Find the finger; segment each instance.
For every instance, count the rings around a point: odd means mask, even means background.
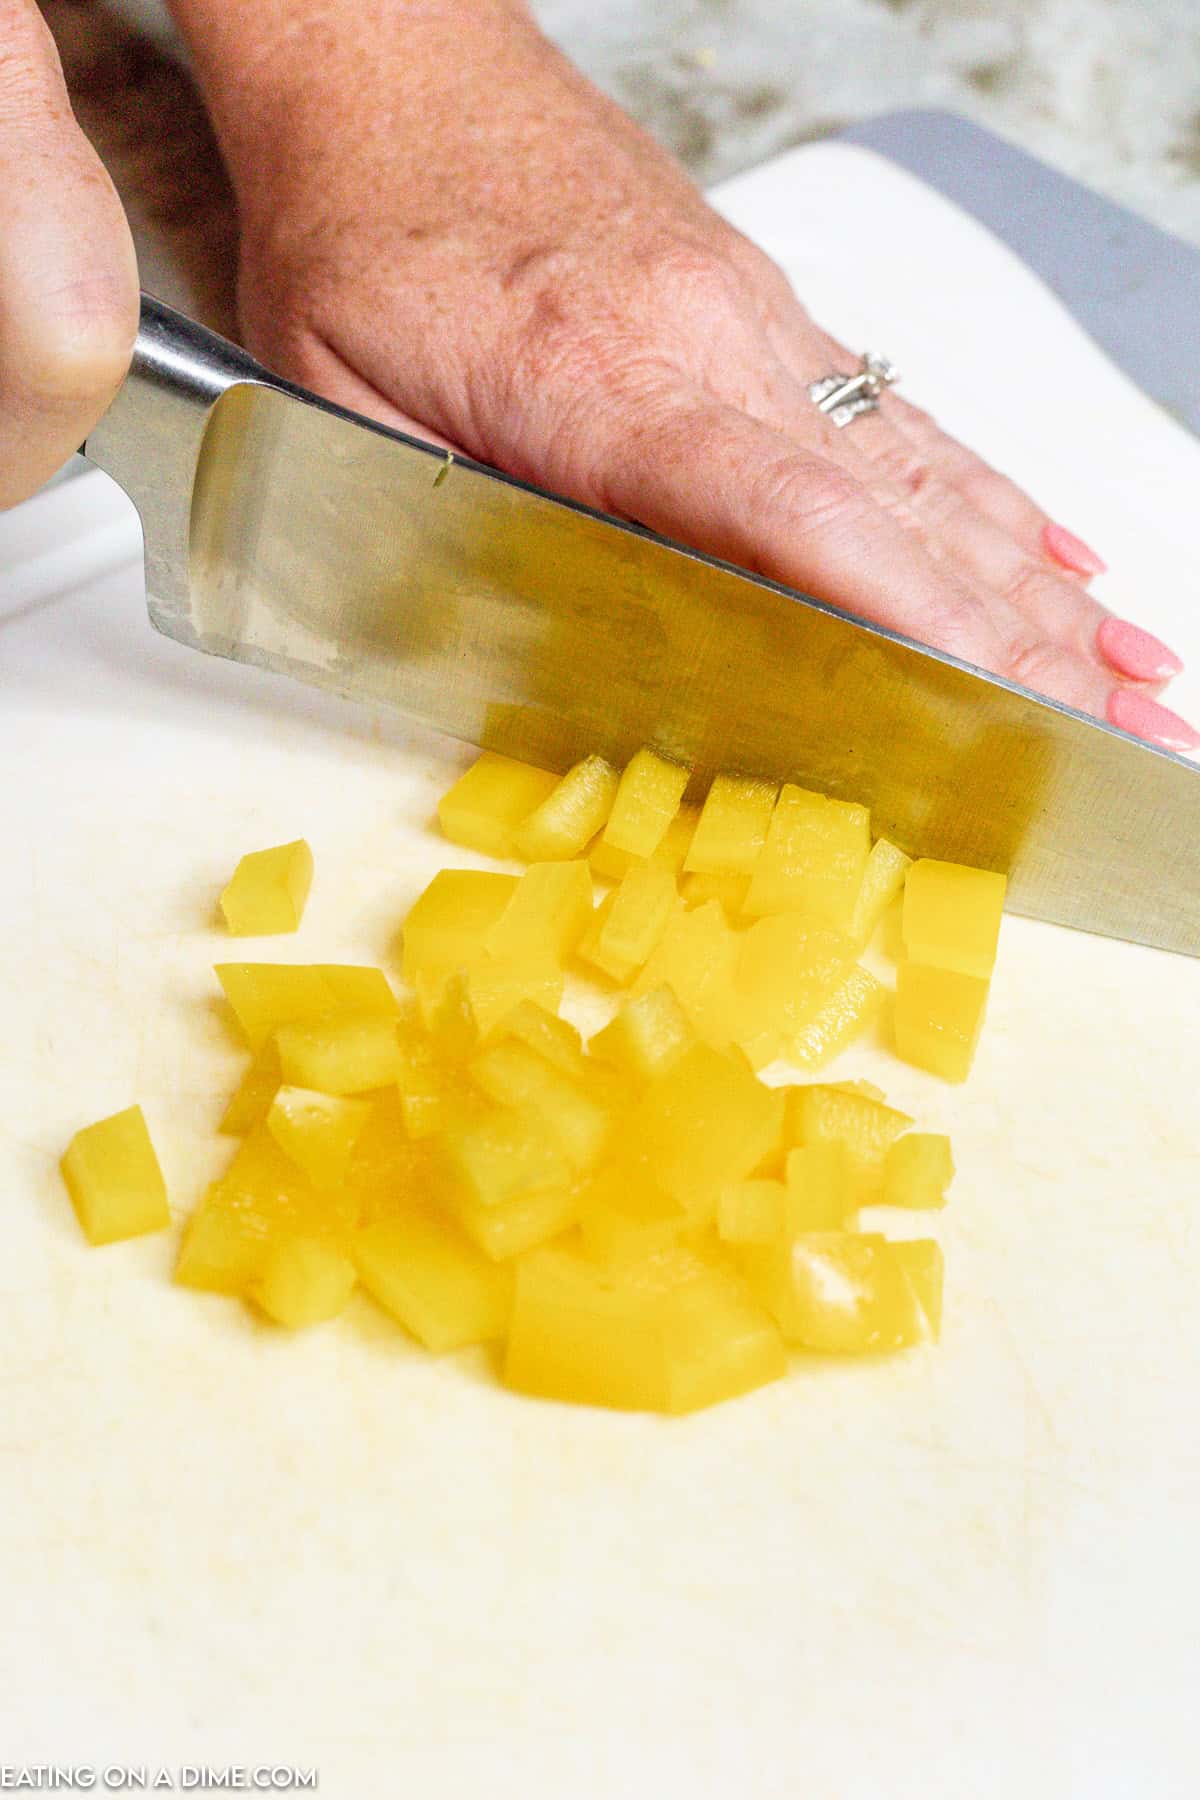
[[[883,407],[891,421],[916,449],[928,469],[958,492],[982,514],[1012,537],[1031,556],[1046,557],[1061,569],[1083,581],[1106,570],[1103,560],[1083,541],[1057,523],[1018,486],[969,449],[942,431],[930,416],[901,397],[891,393],[884,397]]]
[[[128,367],[138,323],[139,297],[135,256],[128,226],[112,183],[73,119],[53,40],[35,8],[21,0],[0,0],[0,359],[0,506],[10,505],[32,493],[77,449],[109,404]]]

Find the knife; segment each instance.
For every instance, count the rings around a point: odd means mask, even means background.
[[[593,751],[619,764],[645,744],[692,767],[699,782],[722,770],[773,776],[870,805],[875,828],[908,851],[1007,872],[1012,911],[1192,955],[1200,954],[1200,768],[1061,705],[789,589],[361,418],[270,374],[241,350],[146,295],[130,375],[83,450],[127,491],[142,519],[150,622],[177,642],[384,706],[464,740],[557,770]]]

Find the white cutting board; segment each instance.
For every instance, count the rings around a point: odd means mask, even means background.
[[[210,964],[231,952],[211,921],[213,897],[241,851],[304,833],[316,851],[317,885],[300,936],[262,947],[279,959],[381,958],[408,903],[450,853],[425,824],[466,751],[248,671],[192,656],[147,630],[136,565],[65,589],[66,511],[51,560],[9,575],[0,620],[0,784],[3,1274],[0,1760],[90,1764],[315,1764],[325,1796],[585,1800],[671,1795],[906,1800],[1194,1795],[1200,1254],[1196,1104],[1200,963],[1015,920],[1006,923],[988,1030],[971,1083],[955,1090],[870,1050],[849,1053],[837,1073],[875,1077],[926,1125],[952,1131],[961,1174],[941,1226],[950,1271],[943,1346],[881,1364],[813,1367],[740,1402],[675,1423],[529,1402],[493,1386],[478,1355],[431,1360],[364,1302],[336,1325],[292,1340],[256,1324],[238,1306],[171,1287],[174,1234],[94,1252],[81,1240],[55,1167],[77,1125],[140,1099],[182,1217],[223,1154],[210,1134],[241,1061],[214,1007]],[[722,189],[721,206],[780,259],[817,312],[846,338],[896,356],[910,393],[1023,481],[1112,561],[1104,598],[1160,631],[1200,671],[1200,557],[1194,530],[1200,448],[1130,388],[1003,248],[910,179],[855,148],[817,146],[790,155]],[[33,522],[77,493],[3,523],[3,559],[29,553]],[[128,553],[118,507],[99,556]],[[1196,674],[1176,691],[1200,713]]]

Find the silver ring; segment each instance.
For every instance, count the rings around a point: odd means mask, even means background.
[[[839,428],[845,427],[862,414],[877,410],[882,390],[900,380],[900,372],[890,360],[876,352],[868,351],[862,357],[859,370],[855,374],[832,373],[811,384],[808,391],[815,405]]]

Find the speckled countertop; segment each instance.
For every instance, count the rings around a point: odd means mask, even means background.
[[[969,115],[1182,235],[1200,243],[1200,0],[602,0],[537,0],[543,25],[580,64],[677,153],[699,181],[713,181],[852,121],[908,105],[945,106]],[[230,325],[230,272],[235,234],[231,201],[187,76],[158,49],[167,32],[161,0],[108,0],[120,23],[96,0],[44,0],[44,11],[60,43],[80,116],[113,168],[133,217],[147,285],[190,298],[213,324]]]

